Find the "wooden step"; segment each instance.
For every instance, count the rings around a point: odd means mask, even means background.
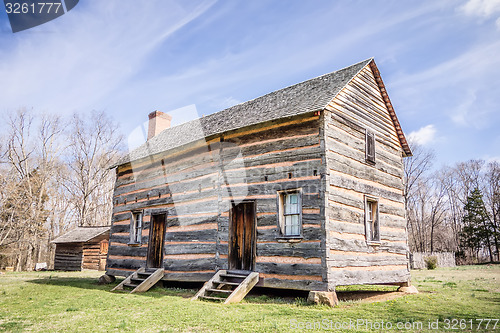
[[[131,282],[134,284],[137,284],[138,285],[145,281],[145,279],[139,278],[131,278]]]
[[[244,275],[230,274],[222,274],[219,276],[226,278],[233,278],[244,279],[248,276],[246,275]]]
[[[140,284],[129,283],[125,283],[123,286],[127,288],[134,289]]]
[[[207,291],[214,292],[225,293],[229,294],[233,292],[233,290],[229,290],[217,289],[208,288]]]
[[[200,296],[199,298],[210,300],[226,301],[225,300],[227,299],[225,298],[218,297],[208,296]]]
[[[237,286],[240,285],[241,281],[240,283],[236,282],[224,281],[213,281],[213,283],[220,284],[224,284]]]

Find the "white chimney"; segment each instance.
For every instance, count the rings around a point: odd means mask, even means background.
[[[147,140],[151,140],[150,139],[158,134],[165,129],[170,128],[171,122],[172,117],[171,116],[160,111],[154,111],[149,114],[149,118],[148,135]]]

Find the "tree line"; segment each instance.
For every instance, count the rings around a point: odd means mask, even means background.
[[[108,168],[117,161],[122,152],[122,137],[118,131],[118,127],[102,111],[84,115],[76,114],[66,118],[53,115],[38,115],[23,109],[8,118],[6,132],[1,139],[0,150],[0,266],[12,266],[17,270],[31,270],[36,262],[50,262],[52,256],[50,243],[55,237],[76,226],[101,226],[110,224],[114,178],[114,171]]]
[[[487,261],[499,261],[500,219],[500,165],[498,161],[471,160],[433,170],[432,165],[435,159],[434,152],[418,145],[412,145],[413,156],[405,159],[405,198],[409,246],[411,252],[431,252],[448,251],[455,252],[459,263],[467,263]]]

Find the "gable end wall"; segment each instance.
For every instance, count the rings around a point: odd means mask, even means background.
[[[325,111],[325,134],[327,169],[326,185],[327,189],[326,208],[326,256],[329,288],[333,289],[339,285],[400,283],[408,281],[409,275],[407,252],[408,252],[403,191],[403,151],[395,129],[370,67],[366,66],[337,96],[328,106]],[[379,217],[381,241],[378,245],[368,244],[365,234],[364,215],[364,201],[365,195],[376,197],[379,203]],[[376,161],[375,166],[365,161],[365,134],[367,129],[376,134]]]

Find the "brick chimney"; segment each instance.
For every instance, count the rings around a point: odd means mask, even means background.
[[[151,140],[150,139],[158,134],[165,129],[170,128],[171,122],[172,117],[171,116],[160,111],[154,111],[149,114],[149,118],[148,135],[147,140]]]

